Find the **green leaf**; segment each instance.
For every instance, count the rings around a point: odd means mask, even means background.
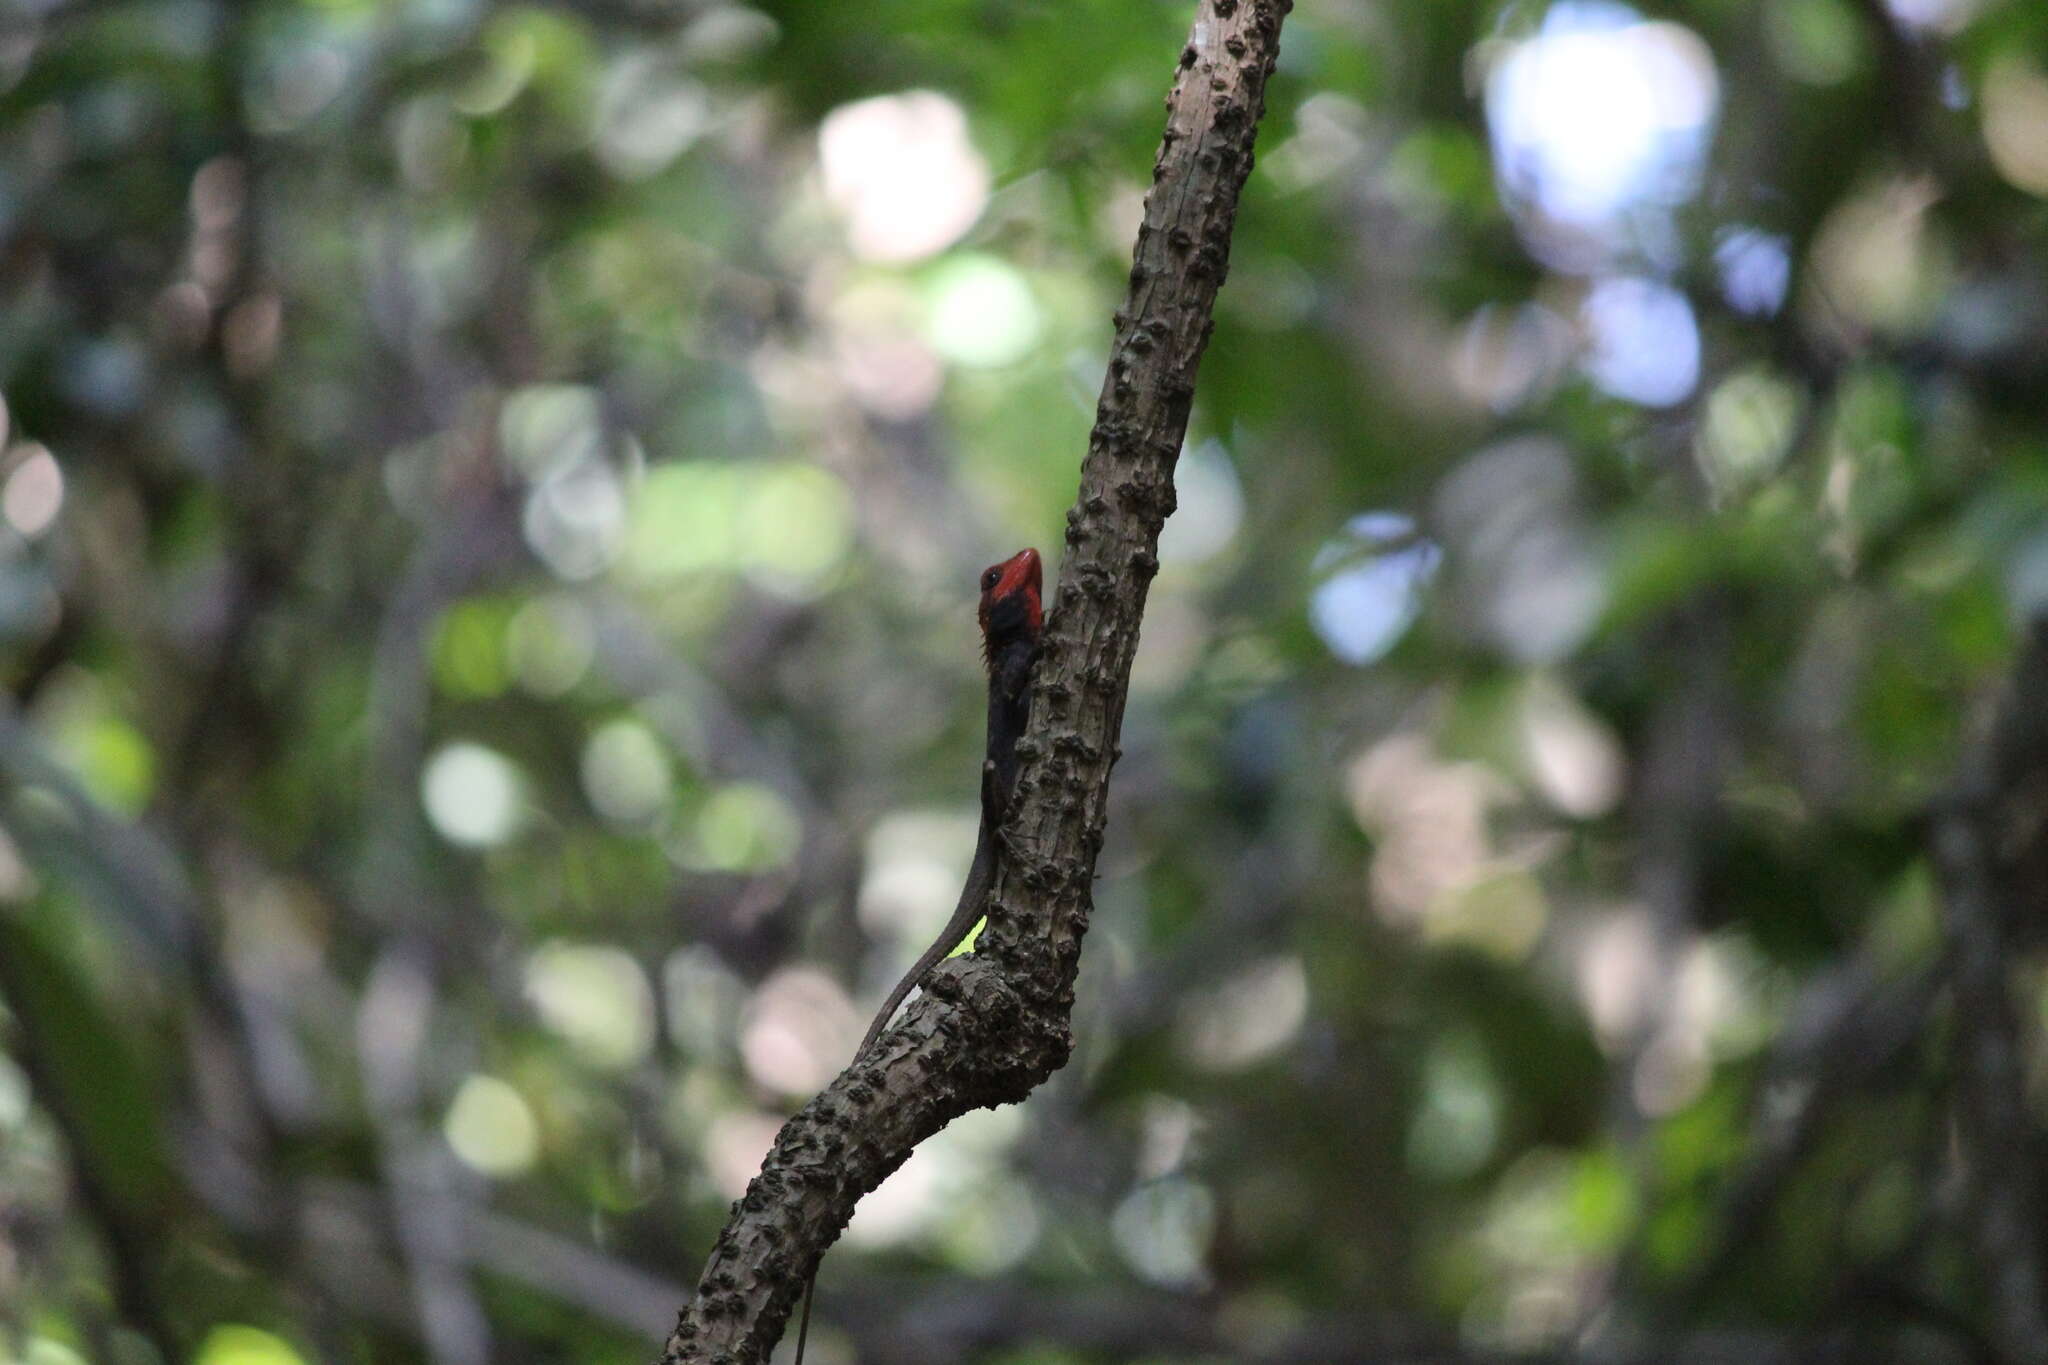
[[[20,1056],[32,1059],[32,1076],[38,1102],[61,1117],[68,1134],[82,1149],[71,1154],[129,1215],[155,1221],[171,1182],[153,1098],[129,1045],[81,975],[45,938],[30,918],[16,913],[0,913],[0,991],[21,1037]]]

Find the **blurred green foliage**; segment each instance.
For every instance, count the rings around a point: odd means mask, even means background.
[[[871,1007],[946,912],[971,846],[979,715],[972,576],[1021,542],[1058,550],[1187,6],[1029,1],[745,5],[719,0],[18,0],[0,23],[0,1238],[0,1362],[604,1361],[645,1359],[779,1121],[844,1063]],[[1453,1359],[2036,1360],[1979,1210],[2015,1194],[1971,1156],[1958,921],[1928,838],[2048,589],[2048,17],[2028,0],[1358,3],[1290,17],[1137,663],[1068,1068],[1021,1110],[956,1124],[868,1203],[823,1277],[817,1360]],[[2020,1171],[2041,1170],[2048,982],[2024,934],[2008,944]]]

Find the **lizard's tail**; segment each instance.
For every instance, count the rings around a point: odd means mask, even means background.
[[[799,1328],[799,1333],[795,1357],[795,1365],[803,1365],[815,1286],[815,1268],[811,1275],[807,1278]]]
[[[887,1025],[903,1001],[932,967],[952,952],[983,912],[985,896],[992,879],[996,833],[985,813],[980,823],[973,863],[959,901],[945,928],[898,982],[873,1020],[855,1055],[856,1060],[867,1051]]]

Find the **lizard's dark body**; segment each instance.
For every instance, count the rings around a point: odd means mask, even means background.
[[[1015,746],[1029,720],[1030,681],[1037,654],[1037,636],[1019,632],[1013,640],[990,651],[986,757],[983,766],[981,813],[973,861],[957,906],[939,934],[889,993],[862,1040],[856,1058],[868,1051],[908,994],[932,967],[953,951],[984,912],[984,905],[993,875],[997,845],[1014,790],[1017,765]]]
[[[1031,676],[1037,660],[1042,621],[1042,569],[1037,551],[1028,548],[983,572],[978,614],[989,681],[985,755],[982,767],[981,810],[975,853],[961,897],[943,930],[890,991],[855,1054],[856,1061],[868,1051],[906,997],[932,967],[949,954],[983,914],[994,871],[1001,831],[1014,791],[1018,765],[1015,747],[1029,720]],[[807,1278],[796,1355],[797,1365],[804,1359],[816,1270]]]

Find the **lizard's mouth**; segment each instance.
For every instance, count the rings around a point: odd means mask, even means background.
[[[991,649],[1020,635],[1035,638],[1041,628],[1042,562],[1036,549],[1026,548],[991,569],[994,581],[982,597],[980,614],[985,644]]]

